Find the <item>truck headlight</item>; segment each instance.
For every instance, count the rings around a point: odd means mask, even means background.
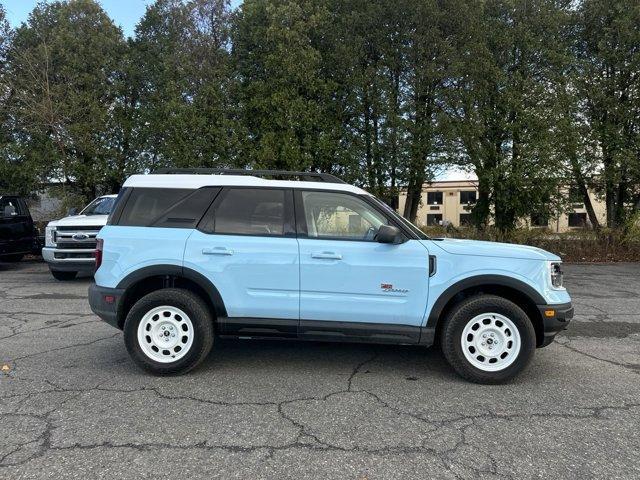
[[[48,247],[55,247],[56,245],[56,239],[55,237],[56,227],[53,227],[47,226],[45,230],[45,246]]]
[[[561,262],[550,262],[549,267],[550,281],[552,288],[557,289],[564,289],[563,284],[563,273],[561,267]]]

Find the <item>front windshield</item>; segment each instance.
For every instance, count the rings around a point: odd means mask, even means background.
[[[89,204],[80,214],[89,216],[90,215],[109,215],[114,205],[116,198],[114,197],[99,197]]]
[[[394,219],[411,230],[411,231],[417,235],[419,239],[426,240],[430,238],[416,226],[400,215],[392,208],[387,204],[374,196],[371,197],[376,201],[376,203],[385,209],[389,213],[393,216]]]

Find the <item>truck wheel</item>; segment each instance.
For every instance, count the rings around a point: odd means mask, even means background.
[[[204,360],[212,348],[214,334],[212,317],[208,307],[200,297],[187,290],[168,288],[155,291],[143,297],[135,303],[127,315],[124,326],[124,338],[126,347],[131,357],[138,366],[156,375],[182,374],[194,368]]]
[[[475,383],[494,384],[505,382],[511,379],[524,369],[532,358],[536,343],[535,331],[530,320],[524,311],[516,304],[504,298],[492,295],[477,295],[464,300],[454,307],[445,320],[441,337],[441,346],[445,357],[451,366],[464,378]]]
[[[67,281],[75,279],[77,272],[73,271],[63,271],[51,270],[51,273],[53,277],[57,280],[62,281]]]

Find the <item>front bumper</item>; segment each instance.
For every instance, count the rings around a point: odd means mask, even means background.
[[[51,270],[62,271],[73,271],[90,273],[94,273],[95,269],[95,261],[94,254],[95,250],[64,250],[48,247],[42,248],[42,256],[44,261],[47,262]],[[79,254],[87,258],[76,258]],[[64,256],[69,254],[69,258],[59,258]]]
[[[95,284],[91,284],[88,291],[89,303],[92,311],[103,320],[118,329],[123,329],[119,324],[119,310],[125,290],[121,289],[102,287]]]
[[[565,330],[570,322],[574,315],[574,308],[570,302],[570,303],[546,305],[537,305],[543,322],[543,328],[544,336],[542,344],[538,347],[543,347],[549,345],[560,331]]]

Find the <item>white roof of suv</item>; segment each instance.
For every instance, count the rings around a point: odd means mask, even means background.
[[[299,189],[314,189],[344,191],[359,194],[370,195],[366,191],[354,186],[344,183],[337,183],[310,181],[276,180],[272,180],[254,176],[244,175],[168,174],[150,174],[146,175],[133,175],[126,180],[123,187],[155,188],[187,188],[194,189],[207,186],[244,186],[267,187],[285,187]]]

